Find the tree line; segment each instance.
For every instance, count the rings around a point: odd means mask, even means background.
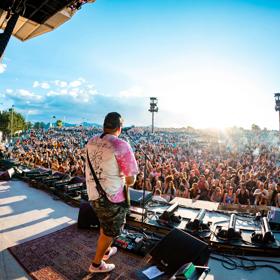
[[[13,108],[9,109],[10,110],[0,112],[0,131],[2,131],[4,137],[13,136],[22,132],[30,128],[31,128],[32,124],[30,122],[26,122],[26,121],[22,114],[16,112]]]
[[[4,111],[0,111],[0,130],[3,134],[4,138],[8,138],[19,134],[22,132],[32,128],[35,129],[45,129],[49,127],[49,124],[42,122],[36,122],[32,124],[32,123],[25,120],[24,116],[20,113],[15,111],[13,107],[8,110]],[[57,120],[55,123],[56,127],[61,127],[63,126],[63,122],[61,120]]]

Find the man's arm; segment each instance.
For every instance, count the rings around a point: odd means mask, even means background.
[[[247,205],[250,205],[250,199],[248,197],[247,201]]]
[[[279,204],[280,198],[280,194],[279,192],[276,196],[276,203],[275,203],[277,208],[278,206],[280,209],[280,202]]]
[[[264,190],[262,193],[262,195],[267,201],[269,197],[269,195],[268,191]]]
[[[117,162],[119,166],[120,171],[125,177],[125,182],[126,186],[131,186],[135,183],[136,179],[136,176],[139,172],[137,163],[133,152],[132,149],[127,142],[121,140],[121,141],[118,142],[118,146],[116,148],[115,154]]]
[[[256,189],[253,194],[254,197],[260,195],[260,190],[258,189]]]
[[[129,177],[125,177],[126,186],[129,186],[127,187],[132,186],[133,186],[136,180],[136,176],[127,176]]]
[[[239,197],[238,196],[240,192],[240,190],[239,188],[236,192],[234,203],[237,204],[239,204]]]

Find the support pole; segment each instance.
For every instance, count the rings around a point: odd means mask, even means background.
[[[154,133],[154,111],[152,111],[152,133]],[[279,113],[280,113],[280,112],[279,111]]]
[[[279,112],[279,137],[280,135],[280,110]]]
[[[16,24],[19,17],[19,14],[14,13],[10,18],[7,23],[6,27],[3,33],[0,34],[0,59],[1,59],[3,55],[9,41]]]

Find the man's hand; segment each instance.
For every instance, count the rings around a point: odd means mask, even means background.
[[[136,180],[136,176],[127,176],[129,177],[125,177],[126,186],[133,186]]]

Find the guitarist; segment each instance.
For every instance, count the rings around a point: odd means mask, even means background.
[[[126,186],[133,186],[138,172],[138,168],[133,151],[129,144],[125,141],[118,138],[122,131],[123,121],[121,115],[116,112],[111,112],[106,115],[103,126],[103,133],[90,139],[86,147],[87,152],[86,171],[86,179],[88,196],[94,210],[100,221],[100,235],[97,244],[96,252],[89,269],[89,273],[102,273],[111,271],[115,268],[115,264],[111,264],[104,262],[117,252],[117,247],[111,247],[113,239],[119,235],[124,224],[129,205],[127,198],[128,192]]]

